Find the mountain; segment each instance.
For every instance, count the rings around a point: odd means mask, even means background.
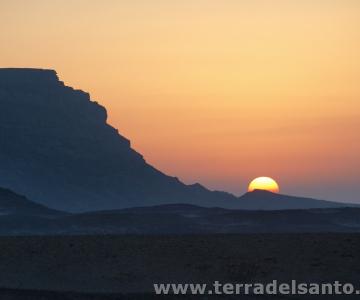
[[[7,189],[0,188],[0,216],[17,215],[26,216],[24,215],[39,216],[45,216],[52,217],[62,215],[64,214],[62,212],[50,209],[40,204],[35,203],[29,200],[25,197],[17,194]]]
[[[268,191],[262,190],[255,190],[255,191],[247,193],[240,197],[239,198],[239,205],[241,209],[256,210],[268,210],[291,209],[299,209],[322,208],[334,208],[348,206],[348,207],[357,205],[353,204],[348,204],[315,199],[285,195],[274,193]]]
[[[216,207],[202,207],[189,204],[172,204],[127,208],[123,209],[71,214],[47,208],[9,190],[0,188],[0,235],[44,235],[133,234],[147,235],[152,234],[198,234],[231,233],[294,232],[360,232],[360,207],[346,208],[340,207],[340,204],[324,201],[280,195],[258,190],[244,195],[238,201],[243,210],[228,209]],[[318,209],[296,209],[296,207],[303,206],[313,207],[317,205]],[[280,208],[280,210],[267,210],[265,209]]]
[[[239,199],[233,195],[224,192],[210,191],[199,184],[185,185],[175,177],[167,176],[147,163],[142,156],[132,148],[129,140],[124,137],[114,128],[107,123],[107,113],[104,107],[91,100],[89,94],[69,87],[59,80],[55,71],[38,69],[0,69],[0,185],[11,189],[51,208],[75,212],[115,209],[130,207],[156,205],[170,203],[186,203],[209,207],[260,209],[307,208],[328,205],[333,208],[333,203],[299,198],[295,199],[285,196],[256,196],[247,194]]]
[[[50,225],[50,230],[60,232],[60,228],[51,227],[54,220],[66,215],[66,213],[50,209],[40,204],[35,203],[29,200],[25,197],[17,194],[7,189],[0,188],[0,235],[34,234],[44,233],[44,231],[49,230],[48,226]]]
[[[331,208],[296,210],[297,209],[272,211],[256,210],[232,210],[221,208],[208,208],[185,204],[171,204],[149,207],[143,207],[114,210],[72,214],[59,213],[47,215],[19,214],[15,213],[10,216],[0,214],[0,235],[62,235],[135,234],[144,235],[193,234],[268,233],[303,232],[360,232],[360,208]]]
[[[109,209],[165,203],[186,202],[202,205],[212,205],[222,202],[236,202],[236,197],[227,193],[210,191],[199,185],[185,185],[176,178],[167,176],[146,163],[142,156],[131,148],[129,140],[119,134],[117,130],[106,123],[107,115],[106,110],[97,103],[90,100],[89,94],[66,86],[59,81],[55,71],[34,69],[0,69],[0,186],[7,187],[52,208],[74,211],[83,211]]]

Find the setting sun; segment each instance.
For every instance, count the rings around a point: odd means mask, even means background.
[[[275,180],[269,177],[258,177],[251,181],[248,188],[248,191],[251,192],[255,190],[264,190],[269,191],[274,193],[278,193],[279,191],[279,186]]]

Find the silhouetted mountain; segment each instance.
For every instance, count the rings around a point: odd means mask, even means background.
[[[0,69],[0,186],[9,188],[49,207],[70,211],[84,211],[113,209],[170,203],[187,203],[210,207],[216,206],[231,208],[264,209],[299,208],[319,207],[319,202],[312,204],[313,200],[280,196],[278,202],[275,197],[251,196],[247,195],[239,199],[228,193],[210,191],[198,184],[186,185],[174,177],[167,176],[146,163],[142,156],[131,148],[129,140],[120,135],[117,130],[106,123],[107,115],[105,108],[90,100],[89,94],[64,85],[58,78],[55,71],[34,69]],[[301,203],[295,205],[295,201],[305,201],[304,207]],[[333,203],[327,203],[331,208]]]
[[[0,215],[0,234],[5,235],[45,235],[59,234],[63,235],[124,234],[139,234],[143,235],[156,234],[198,234],[239,233],[267,233],[300,232],[360,232],[360,208],[334,208],[299,210],[258,211],[248,210],[232,210],[220,208],[207,208],[184,204],[173,204],[150,207],[143,207],[118,210],[102,211],[74,214],[65,214],[43,215],[36,216],[32,215],[14,214],[10,216]]]
[[[310,206],[339,206],[338,204],[324,201],[280,195],[258,190],[244,195],[238,202],[246,210],[233,210],[216,207],[208,208],[187,204],[172,204],[138,207],[113,210],[72,214],[50,209],[40,204],[35,203],[7,189],[0,188],[0,235],[45,235],[59,234],[63,235],[88,234],[167,234],[234,233],[283,232],[360,232],[360,208],[328,208],[299,210],[293,208],[301,203]],[[266,209],[280,206],[281,210],[252,210],[258,208]],[[289,206],[292,210],[283,210]]]
[[[46,227],[52,224],[51,220],[53,220],[65,215],[66,213],[50,209],[40,204],[35,203],[22,196],[15,193],[7,189],[0,188],[0,234],[5,235],[34,234],[43,233],[49,229]]]
[[[25,197],[17,194],[7,189],[0,188],[0,216],[19,215],[23,216],[27,215],[38,216],[58,216],[63,214],[62,212],[50,209],[40,204],[35,203],[29,200]]]
[[[240,202],[241,209],[258,210],[268,210],[291,209],[299,209],[322,208],[332,208],[348,206],[356,206],[356,205],[340,203],[328,201],[309,198],[300,197],[278,194],[263,190],[256,190],[252,192],[248,192],[239,198]]]
[[[236,201],[236,197],[227,193],[211,192],[198,185],[185,185],[176,178],[167,176],[146,163],[141,155],[132,149],[128,140],[119,134],[117,130],[106,123],[107,115],[106,110],[95,102],[90,101],[89,94],[66,86],[59,81],[55,71],[32,69],[0,69],[0,185],[14,190],[50,207],[72,211],[80,211],[117,208],[164,203],[185,202],[207,205],[214,205],[214,203]]]

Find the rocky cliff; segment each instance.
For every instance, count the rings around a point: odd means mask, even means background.
[[[105,108],[90,99],[89,94],[64,85],[58,78],[54,70],[28,69],[0,69],[0,186],[10,188],[15,191],[50,207],[71,211],[84,211],[181,202],[207,206],[236,207],[236,197],[226,193],[209,191],[198,184],[188,186],[173,177],[167,176],[146,163],[142,156],[131,148],[129,140],[119,134],[117,130],[106,123],[107,115]]]
[[[165,175],[148,164],[139,153],[132,149],[129,140],[124,137],[114,128],[107,123],[107,114],[105,108],[90,99],[89,94],[64,85],[58,78],[54,70],[26,69],[0,69],[0,186],[13,190],[52,208],[75,212],[116,209],[138,206],[147,206],[163,204],[184,203],[210,207],[236,208],[256,210],[317,208],[347,206],[343,204],[261,192],[248,193],[239,198],[224,192],[209,191],[199,184],[185,185],[176,178]]]

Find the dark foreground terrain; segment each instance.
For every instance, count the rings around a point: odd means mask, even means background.
[[[249,235],[156,236],[84,236],[30,237],[0,237],[0,299],[41,299],[45,300],[68,299],[101,300],[112,299],[185,299],[185,296],[155,296],[153,290],[153,283],[211,283],[216,280],[224,283],[259,282],[270,282],[275,279],[289,283],[292,279],[304,282],[331,282],[335,280],[360,284],[360,234],[254,234]],[[267,297],[241,297],[241,299],[304,299],[304,296],[290,297],[285,296]],[[317,296],[310,298],[321,299],[358,299],[354,296],[321,297]],[[224,299],[218,296],[187,296],[186,299]],[[226,299],[239,299],[240,295],[236,297],[227,296]]]

